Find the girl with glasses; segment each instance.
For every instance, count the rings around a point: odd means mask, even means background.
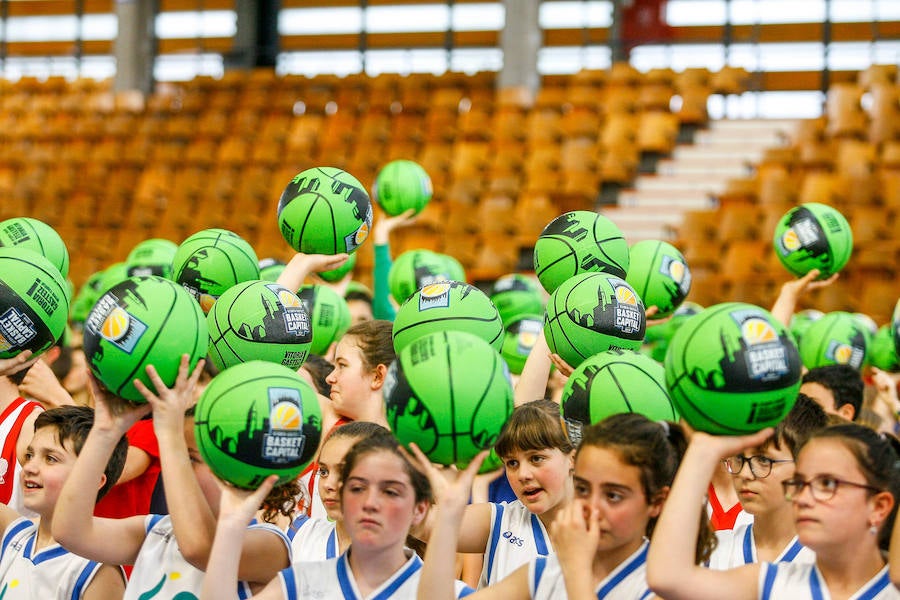
[[[896,468],[898,454],[892,441],[863,426],[852,423],[823,428],[816,432],[800,447],[793,476],[781,483],[785,496],[792,504],[795,528],[800,542],[816,553],[815,563],[781,562],[763,562],[717,571],[694,566],[688,558],[690,544],[686,541],[699,527],[694,509],[702,501],[706,483],[716,465],[716,461],[764,444],[772,433],[771,429],[740,437],[721,437],[698,433],[692,440],[663,511],[648,557],[648,583],[657,594],[668,599],[715,600],[726,598],[737,600],[767,599],[814,600],[830,598],[848,598],[873,600],[900,599],[900,591],[891,584],[884,554],[897,509],[896,500],[900,495],[900,472]]]
[[[774,435],[762,445],[724,459],[725,468],[731,475],[733,486],[745,511],[754,517],[753,523],[741,525],[734,529],[715,532],[718,542],[709,564],[710,568],[725,569],[757,562],[814,562],[815,555],[798,541],[794,526],[792,504],[785,500],[782,483],[795,475],[794,454],[800,445],[813,432],[826,426],[827,417],[822,408],[808,397],[801,395],[792,409],[776,429]]]

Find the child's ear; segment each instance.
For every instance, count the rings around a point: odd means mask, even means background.
[[[373,391],[381,389],[383,387],[388,368],[385,364],[378,364],[373,371],[373,379],[371,385]]]
[[[101,474],[100,481],[98,487],[98,491],[103,488],[107,481],[107,477],[105,473]]]
[[[665,486],[660,490],[650,502],[649,511],[649,515],[651,518],[655,518],[659,516],[664,504],[670,490],[670,486]]]
[[[413,519],[411,527],[414,528],[420,524],[424,520],[428,513],[431,503],[426,500],[415,503],[413,514]]]

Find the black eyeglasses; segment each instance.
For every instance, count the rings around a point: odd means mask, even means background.
[[[756,455],[748,457],[741,455],[736,455],[727,458],[723,461],[728,472],[733,475],[739,474],[743,468],[745,464],[749,464],[750,471],[755,478],[764,478],[770,475],[774,464],[783,463],[790,463],[795,461],[788,459],[774,459],[761,455]]]
[[[843,485],[867,490],[875,494],[883,490],[869,485],[839,479],[829,475],[819,475],[807,481],[800,479],[794,479],[783,481],[782,484],[786,500],[791,501],[802,493],[803,488],[809,485],[813,499],[821,502],[825,502],[833,498],[837,492],[838,488]]]

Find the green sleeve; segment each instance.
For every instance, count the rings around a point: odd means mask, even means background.
[[[374,249],[373,313],[375,319],[381,319],[393,321],[396,315],[396,311],[391,301],[388,278],[392,263],[390,252],[390,248],[388,244],[379,245],[375,244]]]

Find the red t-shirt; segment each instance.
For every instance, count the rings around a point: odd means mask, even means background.
[[[710,523],[714,531],[734,529],[736,520],[742,511],[742,506],[739,502],[726,511],[722,506],[715,492],[713,485],[711,483],[708,488],[708,497],[710,508]]]
[[[131,480],[114,486],[96,505],[94,514],[99,517],[114,518],[124,518],[137,515],[145,515],[149,513],[152,494],[160,475],[160,466],[158,441],[154,433],[152,420],[146,419],[137,422],[126,434],[130,446],[135,447],[147,453],[150,458],[150,464],[144,473]]]

